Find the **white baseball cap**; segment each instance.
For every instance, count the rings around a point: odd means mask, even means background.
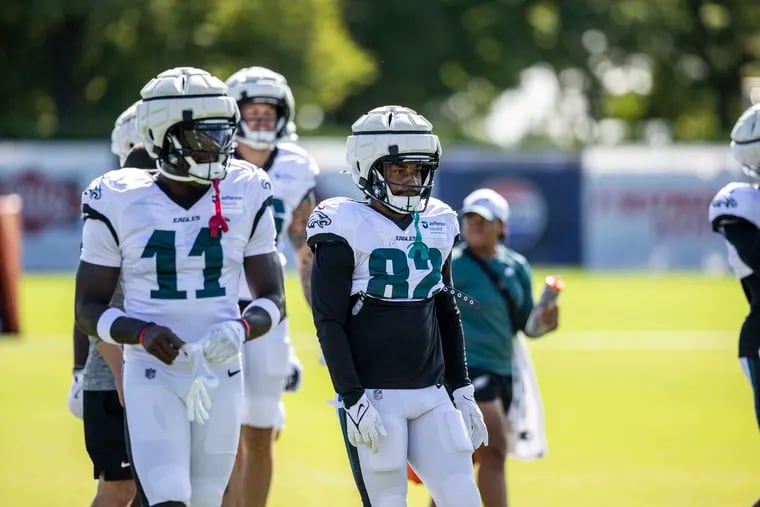
[[[488,221],[499,220],[505,225],[509,217],[509,205],[505,198],[495,191],[488,188],[482,188],[474,191],[467,196],[464,200],[461,212],[462,215],[474,213],[479,215]]]

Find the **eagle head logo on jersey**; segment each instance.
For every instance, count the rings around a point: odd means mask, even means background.
[[[374,109],[357,120],[352,126],[352,133],[347,139],[347,160],[355,183],[369,198],[378,200],[395,212],[407,214],[424,211],[432,192],[434,174],[439,164],[442,150],[438,137],[432,133],[432,125],[428,120],[411,109],[399,106],[382,106]],[[398,185],[414,192],[405,192],[399,195],[394,194],[385,174],[385,168],[388,163],[401,164],[416,164],[422,167],[422,180],[420,185]]]
[[[316,227],[323,228],[331,224],[332,220],[322,211],[315,210],[310,217],[307,224],[307,228],[313,229]]]

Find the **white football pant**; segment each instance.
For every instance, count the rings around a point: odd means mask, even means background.
[[[272,331],[260,337],[245,343],[243,347],[244,389],[244,401],[243,424],[256,428],[275,428],[280,429],[284,428],[285,412],[284,406],[281,400],[287,379],[291,372],[289,363],[290,347],[287,319],[283,319]]]
[[[212,404],[209,420],[202,424],[188,422],[185,401],[192,379],[190,366],[167,366],[150,359],[137,358],[127,361],[124,367],[124,393],[133,467],[150,505],[170,501],[178,501],[194,507],[219,506],[232,471],[238,446],[242,411],[243,377],[239,360],[210,369],[219,379],[219,385],[208,392]]]
[[[347,443],[352,469],[360,471],[360,477],[354,477],[358,482],[363,481],[370,504],[374,507],[406,507],[407,479],[406,465],[408,461],[427,487],[438,507],[481,507],[481,500],[474,477],[472,458],[473,448],[461,414],[453,405],[444,387],[431,386],[427,388],[401,390],[397,389],[365,390],[366,396],[379,413],[387,433],[386,437],[381,436],[377,453],[372,453],[366,445],[354,447]],[[340,410],[345,439],[345,412]]]

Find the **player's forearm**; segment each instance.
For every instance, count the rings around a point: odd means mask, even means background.
[[[105,311],[112,307],[98,302],[88,302],[77,302],[76,307],[76,323],[79,329],[88,335],[104,338],[98,330],[98,324]],[[139,340],[139,334],[149,323],[145,321],[124,316],[115,319],[108,328],[111,338],[118,343],[129,344],[137,344]],[[104,327],[101,322],[101,332]]]
[[[435,297],[436,313],[440,330],[445,366],[445,375],[447,384],[453,389],[469,384],[469,380],[467,371],[464,338],[460,312],[454,296],[450,293],[441,291]],[[442,280],[445,285],[452,287],[451,260],[450,256],[443,265],[442,274]]]
[[[338,323],[321,320],[317,326],[317,333],[320,344],[335,392],[341,396],[347,406],[352,406],[364,394],[364,389],[359,380],[358,374],[355,367],[351,350],[348,344],[348,339],[344,329]]]
[[[299,261],[299,271],[303,292],[308,305],[312,306],[311,295],[311,271],[313,256],[308,246],[304,245],[298,252],[299,256],[298,263]]]
[[[101,341],[97,343],[96,347],[101,356],[112,371],[115,379],[120,379],[122,374],[122,366],[123,362],[122,360],[123,356],[121,347]]]
[[[364,392],[355,366],[347,332],[347,320],[350,313],[353,264],[353,253],[344,243],[318,245],[314,259],[314,266],[311,271],[312,309],[317,334],[335,391],[341,396],[347,406],[354,405]]]
[[[451,388],[455,389],[469,383],[466,362],[466,358],[463,331],[459,311],[453,297],[440,292],[436,297],[436,311],[440,331],[445,367],[446,382]]]
[[[306,220],[312,208],[308,208],[303,218],[292,225],[289,231],[289,239],[296,257],[300,277],[304,296],[311,307],[311,268],[313,260],[313,255],[310,249],[306,243],[306,232],[305,228]]]
[[[243,311],[241,317],[248,325],[248,341],[257,338],[269,332],[275,327],[284,319],[286,315],[284,294],[277,291],[267,293],[263,294],[255,300],[247,307]]]
[[[89,337],[79,329],[75,323],[73,329],[74,366],[74,368],[83,368],[87,359],[89,348]]]

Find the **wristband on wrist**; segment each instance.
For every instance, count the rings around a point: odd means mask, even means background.
[[[99,316],[96,327],[99,338],[108,343],[119,345],[119,343],[111,336],[111,328],[113,324],[118,318],[128,316],[121,310],[114,307],[109,307]]]
[[[138,334],[138,344],[142,346],[143,344],[143,339],[146,332],[148,328],[155,325],[155,323],[149,322],[144,325],[141,329]]]
[[[269,298],[262,297],[253,301],[244,309],[243,314],[253,307],[258,307],[265,311],[269,316],[271,320],[271,325],[263,334],[268,333],[278,325],[281,319],[281,313],[278,306]]]
[[[244,328],[245,332],[245,336],[244,341],[245,341],[249,340],[250,334],[250,326],[247,321],[243,318],[238,319],[242,324]]]

